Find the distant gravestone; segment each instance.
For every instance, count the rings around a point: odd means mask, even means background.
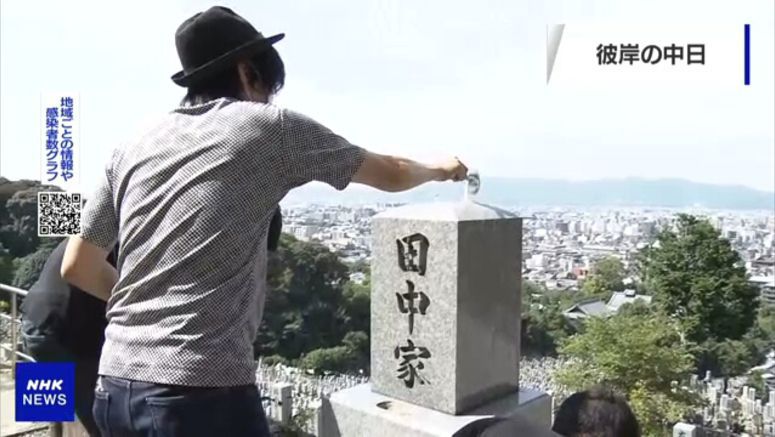
[[[466,201],[458,203],[438,203],[395,208],[375,217],[373,221],[372,293],[371,340],[372,385],[375,392],[449,414],[459,414],[503,395],[517,391],[520,335],[522,220],[509,212],[474,202]]]
[[[730,399],[729,395],[725,394],[722,394],[720,399],[719,406],[719,410],[720,412],[724,412],[729,411],[730,407],[729,405]]]
[[[271,395],[273,402],[271,413],[272,419],[284,425],[288,425],[291,420],[293,407],[292,398],[292,393],[293,385],[288,383],[279,383],[271,387]]]
[[[695,425],[683,423],[677,423],[673,429],[673,437],[696,437],[700,434],[698,434],[697,426]]]

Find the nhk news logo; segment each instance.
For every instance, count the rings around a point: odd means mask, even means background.
[[[74,420],[74,380],[75,370],[74,363],[65,362],[57,363],[17,363],[16,376],[15,421],[20,422],[65,422]]]

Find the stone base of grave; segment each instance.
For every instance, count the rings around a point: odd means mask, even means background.
[[[518,417],[546,430],[546,436],[556,435],[550,432],[551,424],[551,398],[546,393],[523,389],[474,409],[465,415],[451,415],[398,400],[373,392],[370,384],[363,384],[334,393],[323,401],[320,420],[321,427],[319,437],[455,437],[456,433],[472,422],[489,417]]]

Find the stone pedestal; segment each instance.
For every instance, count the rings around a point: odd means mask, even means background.
[[[522,390],[476,408],[465,415],[451,415],[375,393],[369,383],[334,393],[329,399],[325,399],[321,412],[321,426],[319,437],[342,437],[357,436],[380,437],[457,437],[469,425],[476,421],[490,417],[517,418],[523,422],[528,421],[534,428],[525,427],[525,437],[557,436],[551,432],[551,400],[547,394],[535,391]]]
[[[373,218],[371,320],[371,380],[375,392],[449,414],[460,414],[494,399],[517,391],[520,335],[522,220],[507,211],[470,201],[455,203],[438,203],[405,206],[387,211]]]

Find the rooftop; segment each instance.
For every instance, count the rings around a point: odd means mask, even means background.
[[[635,290],[627,290],[620,292],[614,292],[607,304],[599,299],[590,299],[574,304],[564,312],[565,316],[571,319],[579,319],[589,317],[604,317],[612,315],[618,312],[622,305],[629,303],[633,303],[640,300],[647,304],[652,303],[652,296],[644,295],[638,295]]]

